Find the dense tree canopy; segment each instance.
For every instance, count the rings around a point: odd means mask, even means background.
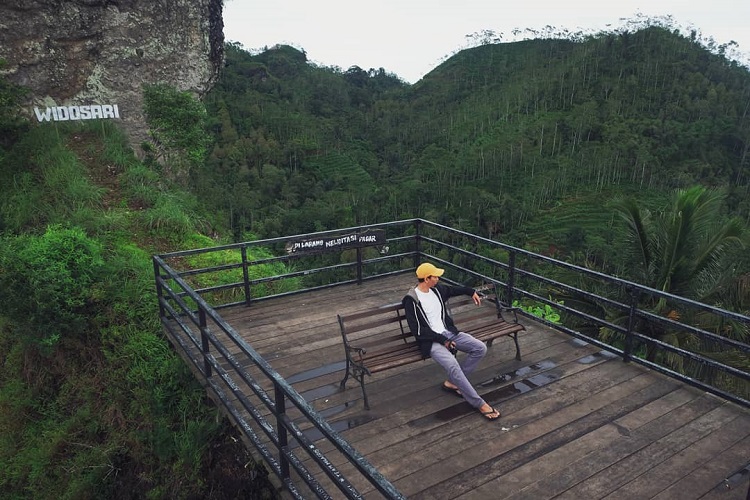
[[[665,203],[672,190],[698,184],[726,189],[731,214],[747,219],[750,214],[748,191],[750,74],[745,68],[666,28],[654,26],[633,32],[609,33],[575,40],[559,39],[531,40],[509,44],[486,43],[457,53],[412,87],[379,70],[323,68],[307,63],[305,53],[284,45],[253,55],[236,46],[227,47],[227,65],[221,82],[206,100],[210,115],[214,117],[217,143],[204,169],[195,175],[196,185],[215,194],[206,200],[223,211],[237,236],[245,231],[274,236],[273,226],[296,232],[422,215],[508,241],[543,249],[552,242],[544,227],[562,211],[606,203],[616,195],[637,194],[649,202]],[[607,224],[597,221],[578,220],[579,237],[593,241],[604,236]]]

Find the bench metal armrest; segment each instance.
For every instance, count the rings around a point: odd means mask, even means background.
[[[517,307],[507,307],[499,304],[498,309],[498,316],[504,321],[511,323],[518,324],[518,317],[517,312],[521,309]],[[511,313],[513,317],[511,321],[508,321],[505,317],[504,313]]]
[[[351,358],[352,356],[352,361],[354,361],[353,357],[355,354],[358,359],[357,359],[361,365],[362,360],[362,356],[366,354],[367,350],[365,348],[354,346],[348,345],[347,350],[350,355]]]
[[[506,322],[511,323],[518,324],[518,319],[517,312],[521,309],[517,307],[507,306],[500,301],[494,285],[485,285],[481,287],[481,293],[478,288],[477,290],[480,296],[485,300],[491,300],[496,306],[498,318]],[[504,313],[508,313],[512,314],[512,320],[508,321],[505,317]]]

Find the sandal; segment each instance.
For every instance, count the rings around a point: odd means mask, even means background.
[[[497,410],[492,407],[490,407],[490,409],[486,411],[479,410],[480,412],[484,417],[485,418],[489,420],[495,420],[500,418],[501,417],[501,413]]]
[[[453,394],[459,397],[463,397],[461,393],[458,388],[453,388],[449,387],[444,384],[441,384],[441,386],[442,390]]]

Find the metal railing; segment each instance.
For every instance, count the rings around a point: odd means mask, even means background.
[[[625,361],[635,362],[746,407],[750,407],[750,345],[746,340],[750,331],[750,317],[660,291],[655,289],[427,221],[418,221],[423,230],[420,238],[421,254],[464,274],[466,278],[491,282],[504,289],[503,302],[507,305],[520,305],[521,312],[552,327],[618,355]],[[546,306],[560,315],[560,320],[552,322],[528,313],[523,303]]]
[[[400,221],[164,254],[153,258],[160,315],[163,325],[194,365],[245,435],[294,497],[305,498],[296,481],[302,481],[317,498],[332,498],[310,467],[311,461],[346,498],[361,498],[360,494],[323,453],[301,431],[297,420],[289,417],[290,409],[301,415],[301,420],[311,425],[386,498],[403,498],[393,485],[339,435],[221,316],[220,309],[345,284],[356,283],[411,271],[424,259],[447,268],[452,281],[473,285],[493,284],[503,291],[502,302],[522,308],[519,312],[615,354],[749,408],[750,374],[746,368],[750,347],[744,340],[750,328],[750,317],[693,301],[421,219]],[[289,246],[295,242],[360,234],[372,230],[386,231],[386,243],[339,248],[336,252],[289,252]],[[555,318],[533,315],[531,305],[555,312]],[[260,380],[273,383],[273,394],[266,393]],[[252,400],[238,386],[243,383],[252,390]],[[228,347],[233,344],[240,352],[233,354]],[[309,457],[305,460],[298,455],[302,449]]]

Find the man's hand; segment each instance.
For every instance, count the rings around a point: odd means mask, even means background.
[[[476,292],[472,295],[472,298],[474,302],[476,305],[480,305],[481,301],[481,299],[480,295]]]
[[[452,341],[445,341],[444,345],[452,354],[456,354],[457,350],[456,342]]]

